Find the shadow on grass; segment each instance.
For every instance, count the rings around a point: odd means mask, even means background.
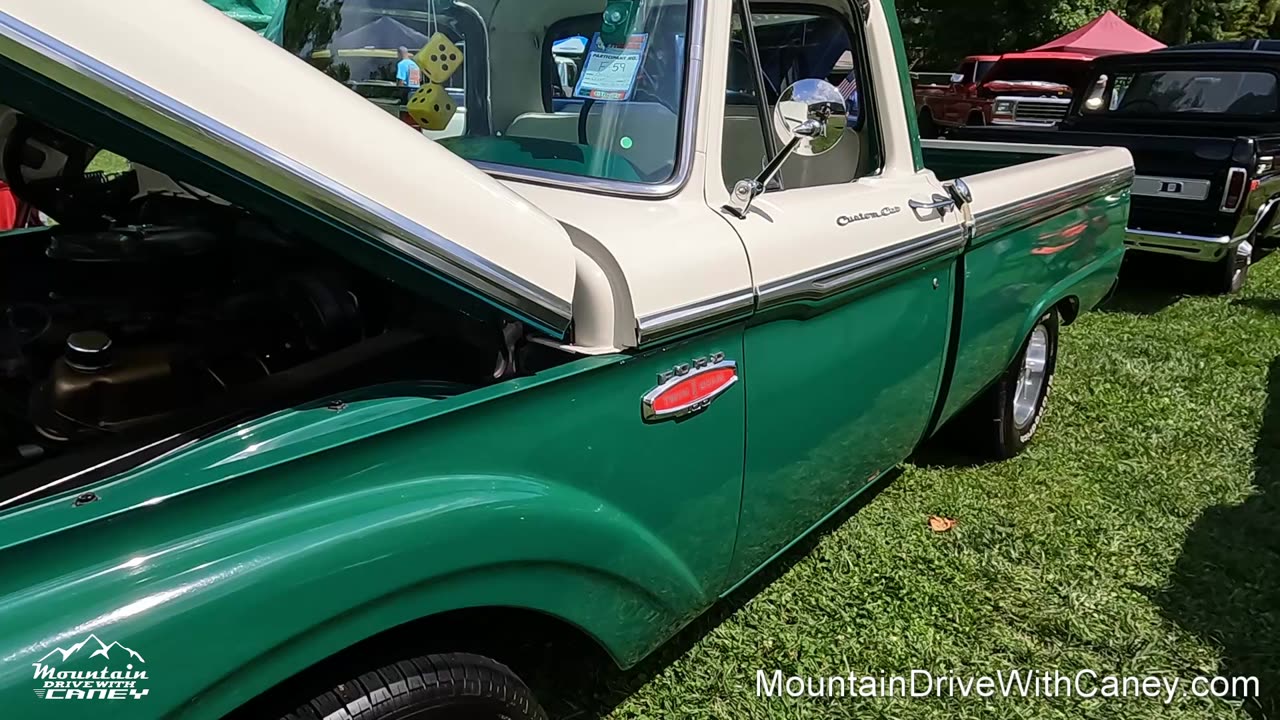
[[[1233,300],[1231,304],[1235,306],[1246,307],[1252,309],[1275,314],[1280,315],[1280,299],[1256,297],[1247,297]]]
[[[560,666],[540,677],[528,678],[531,687],[551,717],[557,720],[597,720],[607,715],[649,681],[686,653],[709,633],[734,615],[765,588],[784,575],[815,548],[818,543],[873,500],[902,473],[895,469],[877,483],[866,489],[847,505],[784,553],[678,633],[640,664],[629,670],[619,670],[609,659],[585,649],[574,653],[557,652],[554,656],[558,662],[574,657],[579,658],[575,666]]]
[[[1255,494],[1239,505],[1210,508],[1196,521],[1189,532],[1167,588],[1155,597],[1165,615],[1187,630],[1222,648],[1223,660],[1219,674],[1228,677],[1257,677],[1260,697],[1244,699],[1244,707],[1255,720],[1277,720],[1280,716],[1280,358],[1271,364],[1268,386],[1268,403],[1255,447]]]
[[[1198,280],[1194,276],[1194,271],[1203,267],[1201,263],[1194,263],[1174,258],[1128,253],[1123,264],[1116,293],[1098,309],[1102,312],[1119,313],[1138,315],[1153,315],[1172,305],[1196,289]]]
[[[926,439],[904,463],[919,467],[963,469],[992,464],[991,458],[969,453],[974,446],[969,429],[966,425],[968,418],[960,417],[941,427],[934,436]]]

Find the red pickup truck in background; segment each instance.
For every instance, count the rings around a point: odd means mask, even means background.
[[[980,125],[1052,126],[1065,117],[1070,103],[1072,88],[1081,81],[1088,65],[1095,56],[1068,52],[1028,52],[999,55],[976,55],[965,58],[947,85],[923,84],[914,88],[921,137],[934,138],[951,128]]]

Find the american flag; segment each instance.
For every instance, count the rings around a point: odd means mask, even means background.
[[[856,70],[850,72],[844,81],[838,86],[838,90],[845,99],[850,99],[857,90],[858,86],[856,74]]]

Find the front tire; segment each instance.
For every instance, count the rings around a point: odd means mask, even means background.
[[[978,448],[991,457],[1002,460],[1017,456],[1028,446],[1034,436],[1045,411],[1056,367],[1059,333],[1059,318],[1056,310],[1050,310],[1038,320],[1015,360],[995,384],[976,400],[972,410],[974,422],[967,424],[977,436],[972,438]]]
[[[280,720],[546,720],[546,715],[526,685],[507,667],[493,660],[477,655],[456,653],[421,657],[395,663],[361,675],[320,694]]]

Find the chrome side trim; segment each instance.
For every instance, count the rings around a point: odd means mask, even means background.
[[[563,337],[572,318],[571,304],[406,217],[391,210],[226,125],[191,108],[118,71],[7,14],[0,11],[0,37],[53,63],[35,72],[64,86],[75,87],[75,77],[98,84],[103,92],[83,94],[125,116],[193,148],[223,166],[233,167],[226,157],[257,171],[254,178],[318,212],[332,217],[414,259],[448,279],[508,307],[542,329]]]
[[[992,209],[976,213],[976,236],[980,238],[1009,231],[1019,227],[1037,223],[1065,211],[1084,204],[1096,198],[1131,186],[1135,175],[1132,167],[1076,182],[1063,188],[1054,189],[1026,199],[1017,201]]]
[[[953,250],[959,250],[965,243],[965,229],[960,226],[951,226],[857,257],[768,283],[760,287],[758,308],[762,310],[796,301],[813,301],[825,299]]]
[[[472,165],[495,177],[506,180],[613,196],[646,199],[663,199],[673,196],[684,188],[689,180],[694,162],[702,88],[706,26],[707,0],[690,0],[690,25],[685,85],[686,94],[682,102],[679,130],[679,145],[674,176],[664,182],[652,184],[627,182],[530,169],[473,160]]]
[[[750,288],[740,291],[692,303],[669,310],[647,315],[638,319],[638,343],[642,344],[664,340],[696,327],[727,322],[749,316],[755,305],[755,293]]]

